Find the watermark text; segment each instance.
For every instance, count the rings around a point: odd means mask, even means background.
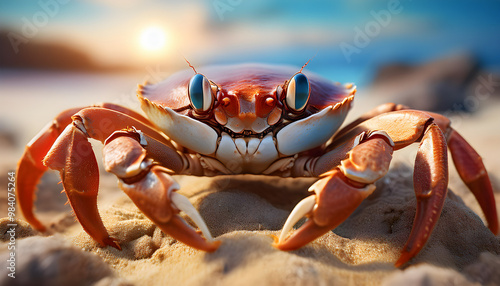
[[[8,276],[15,279],[16,271],[16,229],[17,225],[15,217],[16,205],[16,196],[15,187],[16,189],[15,180],[15,172],[8,172],[8,183],[7,190],[8,198],[7,196],[8,208],[8,217],[10,222],[11,223],[7,224],[8,228],[7,233],[9,237],[7,248],[9,252],[7,263]]]

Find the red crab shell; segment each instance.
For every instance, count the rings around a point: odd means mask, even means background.
[[[243,98],[251,98],[257,94],[264,95],[271,95],[276,92],[276,87],[282,85],[298,72],[296,68],[289,66],[280,66],[260,64],[238,64],[240,65],[213,66],[209,66],[197,69],[197,72],[203,74],[210,80],[219,86],[223,95],[232,93]],[[146,98],[155,103],[174,110],[190,105],[187,95],[188,84],[194,73],[190,68],[185,70],[178,72],[161,82],[153,85],[147,85],[142,87],[142,95]],[[310,107],[319,110],[343,101],[346,98],[354,94],[355,90],[351,90],[351,86],[344,86],[330,81],[310,72],[304,71],[303,73],[308,77],[311,88],[311,96],[309,100]]]

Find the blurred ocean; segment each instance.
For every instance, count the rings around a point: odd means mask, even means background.
[[[356,83],[360,87],[367,86],[381,66],[397,62],[418,64],[431,61],[458,53],[467,53],[476,58],[483,69],[493,72],[500,72],[500,16],[500,1],[494,0],[477,1],[467,0],[445,1],[411,0],[295,1],[287,0],[267,1],[263,0],[247,1],[162,1],[158,0],[142,1],[78,1],[57,5],[55,1],[42,2],[22,0],[0,2],[0,32],[16,32],[19,51],[12,55],[12,38],[0,45],[0,68],[18,67],[46,69],[97,70],[118,71],[122,68],[136,69],[141,74],[148,66],[162,65],[168,73],[186,67],[182,57],[186,57],[196,65],[248,62],[263,62],[301,66],[314,56],[307,68],[335,81]],[[149,35],[150,41],[143,41],[151,29],[158,31],[153,35]],[[352,47],[355,51],[346,55],[345,46]]]

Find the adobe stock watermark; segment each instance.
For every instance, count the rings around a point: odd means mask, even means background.
[[[212,6],[213,6],[218,16],[220,21],[224,21],[224,13],[232,11],[244,1],[242,0],[216,0],[212,2]]]
[[[21,20],[22,23],[20,33],[13,32],[9,32],[7,36],[13,49],[16,54],[19,52],[19,47],[21,44],[25,44],[29,42],[29,40],[35,37],[43,27],[47,26],[50,20],[59,14],[61,6],[66,4],[72,0],[39,0],[37,3],[40,8],[41,9],[31,15],[31,17],[22,17]]]
[[[491,98],[500,87],[500,79],[495,80],[494,75],[490,73],[487,75],[479,75],[477,78],[477,84],[473,85],[471,94],[467,95],[461,103],[454,104],[452,108],[442,113],[442,114],[450,119],[452,123],[452,127],[460,132],[460,127],[459,127],[468,113],[464,110],[471,112],[475,111],[487,100]],[[413,175],[415,160],[415,154],[412,152],[403,157],[398,161],[402,163],[399,174],[403,177],[409,177]],[[400,181],[389,181],[388,187],[395,190],[399,188]],[[449,165],[453,161],[449,157]],[[407,168],[406,166],[412,166]]]
[[[454,127],[458,127],[461,123],[466,113],[465,111],[472,112],[476,111],[480,106],[482,102],[488,100],[497,90],[500,85],[500,80],[495,80],[493,75],[494,74],[490,73],[487,75],[482,74],[477,77],[477,84],[473,88],[473,92],[465,97],[461,103],[455,103],[451,109],[442,114],[447,117],[451,120]]]
[[[371,10],[370,15],[372,16],[373,20],[366,23],[362,29],[357,26],[354,29],[354,34],[352,43],[342,42],[339,46],[348,63],[350,63],[352,55],[361,53],[363,48],[365,48],[369,45],[373,38],[377,37],[381,32],[382,28],[386,28],[392,21],[392,16],[400,13],[404,10],[399,0],[390,0],[387,4],[387,8],[379,11]]]
[[[16,176],[15,172],[12,171],[7,173],[8,182],[7,189],[7,195],[8,207],[7,205],[9,222],[7,225],[8,229],[6,233],[9,238],[7,245],[8,252],[7,267],[8,272],[7,276],[11,278],[16,278],[16,265],[17,261],[16,256],[16,229],[17,225],[16,220]]]

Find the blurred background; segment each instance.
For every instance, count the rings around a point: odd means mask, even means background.
[[[294,65],[298,68],[313,57],[306,69],[338,82],[354,82],[358,87],[357,110],[364,111],[373,107],[372,103],[395,101],[414,107],[440,111],[450,116],[478,110],[498,94],[500,79],[497,75],[500,71],[500,1],[427,1],[393,0],[319,1],[211,0],[203,1],[75,0],[0,1],[0,127],[3,143],[19,147],[14,156],[19,156],[25,143],[61,110],[70,107],[108,101],[134,107],[136,85],[146,80],[159,81],[177,70],[187,68],[184,56],[195,66],[243,62],[261,62]],[[363,99],[378,99],[367,105]]]
[[[286,0],[53,0],[0,0],[0,218],[7,216],[8,172],[15,170],[26,144],[63,109],[103,102],[112,102],[139,110],[135,93],[137,85],[145,81],[158,82],[175,72],[188,67],[184,57],[195,66],[249,62],[292,65],[298,69],[312,58],[305,71],[317,73],[333,81],[357,84],[358,90],[348,121],[384,102],[402,103],[414,108],[440,112],[451,118],[454,126],[479,152],[492,179],[498,208],[500,210],[500,158],[498,149],[500,142],[500,0],[465,0],[443,1],[419,0],[324,0],[308,1]],[[40,220],[57,232],[82,231],[70,211],[55,172],[48,172],[38,186],[36,209]],[[124,194],[116,187],[116,177],[100,172],[99,209],[104,210]],[[450,188],[457,194],[478,214],[483,215],[473,196],[459,179],[450,161]],[[410,167],[414,165],[417,143],[396,153],[392,164],[401,161]],[[100,144],[93,144],[100,163]],[[412,169],[408,168],[407,178],[412,176]],[[396,186],[402,181],[394,180]]]

